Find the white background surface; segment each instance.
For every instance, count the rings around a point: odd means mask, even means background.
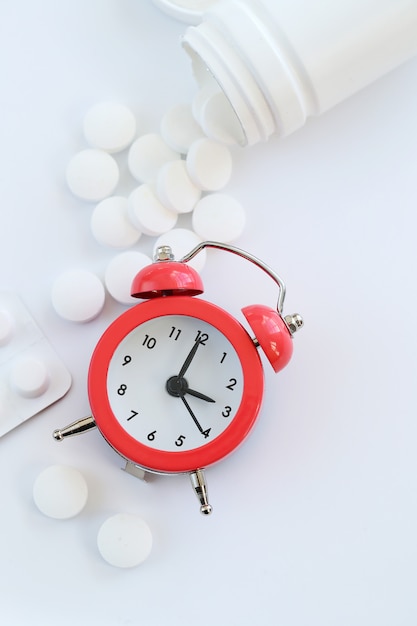
[[[99,246],[88,231],[92,206],[70,196],[63,175],[70,156],[85,146],[81,132],[82,117],[90,105],[108,98],[129,104],[138,116],[140,133],[157,130],[160,118],[169,106],[192,98],[195,88],[187,59],[177,42],[184,28],[144,0],[77,0],[32,2],[3,0],[0,9],[0,88],[1,289],[18,292],[73,374],[73,386],[66,398],[0,440],[1,497],[0,558],[0,615],[7,625],[111,625],[344,626],[413,626],[417,623],[416,588],[417,459],[416,380],[416,278],[417,60],[405,65],[287,139],[236,152],[234,176],[227,190],[245,204],[249,226],[237,244],[267,261],[287,282],[286,312],[300,311],[306,326],[296,339],[293,362],[278,376],[266,365],[266,393],[262,414],[253,434],[236,454],[207,471],[213,516],[203,519],[186,477],[155,478],[146,485],[121,471],[122,461],[107,445],[97,431],[57,444],[50,432],[88,413],[86,376],[90,354],[104,327],[125,309],[108,300],[101,318],[86,325],[74,325],[57,318],[49,302],[51,283],[60,272],[76,266],[102,273],[115,252]],[[239,316],[239,307],[256,302],[275,305],[275,284],[234,257],[213,251],[203,274],[207,297]],[[118,511],[143,515],[154,532],[154,550],[146,563],[132,571],[112,568],[97,554],[96,535],[101,522]],[[81,469],[89,483],[91,497],[82,515],[60,523],[42,516],[32,502],[32,485],[40,470],[53,463],[65,463]],[[142,238],[138,249],[150,251],[152,239]]]

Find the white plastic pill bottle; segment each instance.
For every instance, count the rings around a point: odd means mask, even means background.
[[[207,133],[220,141],[250,145],[266,140],[272,135],[286,136],[303,126],[309,116],[319,115],[417,54],[417,0],[152,0],[164,11],[191,24],[184,33],[182,44],[191,57],[195,75],[200,85],[211,97],[201,98],[203,124]],[[218,90],[215,94],[214,83]]]

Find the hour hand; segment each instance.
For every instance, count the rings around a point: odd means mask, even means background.
[[[194,357],[201,342],[197,339],[194,344],[184,362],[178,375],[178,378],[183,378],[185,373],[186,372]]]
[[[216,401],[202,393],[195,390],[189,388],[188,384],[185,378],[181,378],[177,376],[173,376],[168,379],[166,385],[166,389],[171,396],[183,398],[185,394],[188,394],[208,402],[214,402]]]
[[[200,399],[204,400],[208,402],[214,403],[216,401],[204,394],[189,388],[190,387],[188,387],[185,392],[186,393]]]

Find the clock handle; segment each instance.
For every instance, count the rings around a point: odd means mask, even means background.
[[[203,241],[192,249],[192,250],[180,259],[181,262],[188,262],[193,258],[201,251],[205,248],[214,248],[229,252],[241,257],[256,265],[271,277],[278,286],[279,291],[278,295],[277,308],[278,313],[282,314],[286,290],[285,284],[281,277],[262,261],[255,256],[241,249],[231,245],[213,241]]]

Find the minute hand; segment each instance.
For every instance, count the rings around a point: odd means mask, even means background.
[[[195,343],[189,353],[184,362],[183,366],[182,366],[178,375],[178,378],[182,378],[187,370],[193,359],[201,342],[198,340],[196,340]]]
[[[180,397],[193,420],[198,429],[203,434],[203,430],[198,420],[194,414],[190,406],[184,396],[185,395],[181,395]]]

